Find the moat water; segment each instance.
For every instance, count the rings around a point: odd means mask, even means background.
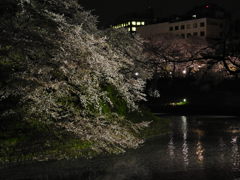
[[[240,117],[224,116],[164,116],[171,120],[171,129],[168,134],[157,136],[147,140],[139,149],[128,151],[124,154],[108,157],[100,157],[95,159],[89,160],[59,161],[52,162],[36,163],[22,166],[0,169],[0,179],[68,179],[91,180],[143,180],[148,179],[171,180],[198,180],[213,179],[240,180]]]

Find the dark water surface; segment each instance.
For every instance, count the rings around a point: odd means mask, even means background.
[[[156,137],[150,139],[140,148],[136,150],[130,150],[126,153],[121,155],[110,157],[104,157],[91,160],[82,160],[66,161],[50,162],[31,164],[24,166],[0,169],[0,179],[64,179],[97,180],[141,180],[148,179],[171,180],[189,180],[212,179],[240,180],[240,118],[227,116],[195,116],[191,117],[185,116],[173,116],[164,118],[171,118],[171,130],[169,134]]]

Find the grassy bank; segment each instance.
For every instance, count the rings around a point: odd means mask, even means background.
[[[36,124],[34,121],[30,122],[20,122],[13,119],[8,125],[4,127],[0,134],[0,165],[9,164],[13,164],[31,161],[39,161],[56,160],[73,158],[80,157],[90,157],[95,155],[95,152],[91,148],[93,142],[87,141],[83,141],[76,137],[69,134],[65,134],[60,130],[53,127],[41,124],[40,123]]]

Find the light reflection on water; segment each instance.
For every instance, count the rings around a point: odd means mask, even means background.
[[[177,120],[175,119],[173,120],[172,131],[169,136],[167,147],[168,154],[169,158],[169,162],[173,162],[178,163],[179,166],[177,170],[189,171],[191,170],[202,169],[204,172],[204,169],[214,168],[225,171],[228,173],[236,173],[240,174],[240,159],[239,138],[240,132],[236,133],[236,130],[229,130],[231,127],[231,119],[227,119],[227,124],[221,117],[221,121],[213,120],[210,119],[210,122],[206,121],[194,121],[185,116],[180,116]],[[235,126],[238,128],[240,127],[240,121],[234,121]]]
[[[240,165],[239,152],[239,147],[237,143],[238,139],[238,136],[232,136],[231,142],[232,146],[232,167],[233,171],[238,171],[240,170],[239,165]]]
[[[170,159],[174,159],[175,157],[175,151],[174,153],[175,148],[173,140],[173,137],[171,137],[169,143],[168,144],[168,148]]]
[[[205,149],[204,149],[202,144],[201,141],[198,141],[196,147],[196,153],[197,159],[200,164],[203,164],[204,160],[204,153]]]
[[[182,126],[181,130],[182,128],[183,140],[182,150],[184,165],[185,169],[187,168],[189,164],[188,154],[188,150],[187,135],[188,131],[187,124],[187,117],[185,116],[181,116]]]
[[[177,116],[164,118],[171,118],[171,130],[169,134],[156,137],[147,141],[142,147],[136,150],[131,150],[124,154],[108,158],[96,159],[89,161],[85,164],[81,161],[65,162],[60,165],[56,163],[52,166],[49,162],[44,169],[51,169],[54,173],[50,173],[43,170],[39,171],[37,164],[35,169],[31,167],[38,177],[48,177],[43,179],[51,179],[58,174],[58,177],[67,177],[59,179],[68,179],[66,173],[70,174],[73,179],[104,180],[112,179],[116,180],[135,179],[159,179],[158,176],[162,179],[185,179],[225,179],[229,180],[234,179],[240,179],[240,131],[232,130],[231,127],[240,128],[240,118],[236,119],[232,119],[219,117],[197,117]],[[24,168],[17,172],[29,173],[28,167]],[[73,167],[68,170],[67,167]],[[0,172],[0,180],[1,178],[1,170]]]

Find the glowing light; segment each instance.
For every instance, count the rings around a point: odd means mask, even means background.
[[[184,97],[183,102],[187,102],[187,99],[185,98]]]
[[[209,8],[209,5],[206,5],[205,8]]]
[[[135,76],[139,76],[139,73],[137,72],[135,72]]]
[[[132,21],[132,25],[136,25],[136,21]]]
[[[195,14],[191,16],[194,18],[196,18],[198,16]]]
[[[185,74],[188,72],[185,70],[183,70],[182,73]]]
[[[145,22],[141,22],[141,25],[145,25]]]
[[[136,31],[136,27],[132,27],[132,31]]]
[[[141,25],[141,22],[137,22],[137,25]]]

